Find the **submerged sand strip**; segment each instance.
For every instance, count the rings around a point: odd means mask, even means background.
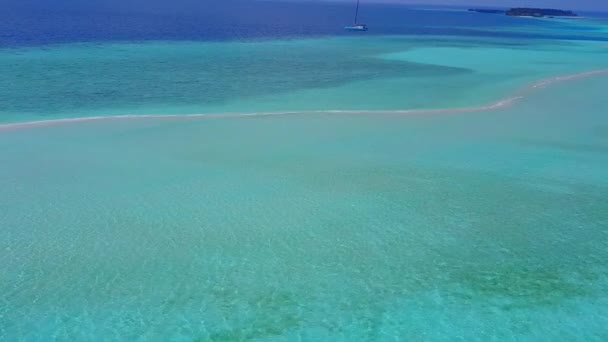
[[[0,131],[16,129],[74,123],[91,121],[112,120],[138,119],[151,118],[155,119],[180,118],[228,118],[295,115],[310,114],[421,114],[447,114],[486,111],[496,110],[509,107],[536,90],[543,89],[555,84],[588,77],[608,74],[608,69],[600,69],[590,71],[552,77],[537,81],[523,88],[513,96],[499,100],[490,104],[477,106],[431,109],[378,110],[323,110],[301,111],[266,112],[238,113],[210,114],[133,114],[109,116],[99,116],[53,119],[4,124],[0,124]]]

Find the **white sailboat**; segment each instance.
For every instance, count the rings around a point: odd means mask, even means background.
[[[357,0],[356,10],[354,20],[354,24],[351,26],[347,26],[346,25],[345,30],[350,31],[367,31],[368,29],[367,25],[358,23],[358,14],[359,10],[360,0]]]

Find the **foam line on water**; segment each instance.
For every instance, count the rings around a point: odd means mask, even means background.
[[[52,119],[3,124],[0,124],[0,132],[9,130],[74,123],[93,121],[110,120],[143,119],[202,118],[210,119],[227,118],[252,117],[277,116],[312,114],[394,114],[398,115],[415,114],[444,114],[486,111],[496,110],[509,107],[536,90],[540,89],[544,89],[554,84],[594,76],[608,74],[608,69],[600,69],[589,71],[552,77],[537,81],[523,88],[510,97],[504,98],[490,104],[477,106],[431,109],[374,110],[327,110],[293,111],[235,113],[211,114],[134,114],[107,116],[98,116]]]

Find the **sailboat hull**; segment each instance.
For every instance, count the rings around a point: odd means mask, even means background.
[[[344,29],[348,31],[368,31],[368,28],[364,26],[346,26]]]

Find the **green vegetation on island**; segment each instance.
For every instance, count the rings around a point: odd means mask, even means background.
[[[469,11],[481,13],[492,14],[504,14],[508,16],[533,17],[578,17],[578,14],[572,11],[568,10],[553,9],[531,8],[512,8],[507,10],[495,9],[469,9]]]

